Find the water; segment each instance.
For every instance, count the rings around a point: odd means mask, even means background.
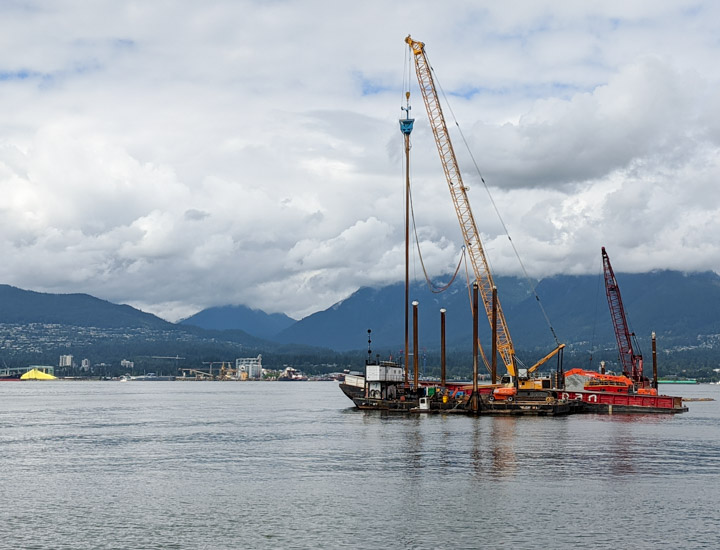
[[[196,549],[297,548],[720,548],[720,385],[662,386],[663,392],[690,397],[715,397],[718,401],[689,403],[690,412],[675,416],[576,416],[564,418],[486,418],[388,415],[355,411],[335,383],[81,382],[0,383],[0,549]]]

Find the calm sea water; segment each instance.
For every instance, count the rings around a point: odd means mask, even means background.
[[[0,549],[444,548],[720,548],[720,385],[662,386],[663,392],[688,397],[714,397],[717,401],[689,403],[690,413],[674,416],[576,416],[565,418],[485,418],[387,415],[355,411],[335,383],[82,382],[0,383]]]

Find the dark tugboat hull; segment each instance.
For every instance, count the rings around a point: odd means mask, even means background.
[[[364,388],[356,386],[343,383],[340,383],[339,386],[344,395],[354,402],[356,398],[361,398],[364,393]]]

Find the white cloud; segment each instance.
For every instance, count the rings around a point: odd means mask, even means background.
[[[424,0],[409,6],[373,0],[363,3],[218,1],[159,4],[63,1],[50,4],[14,2],[0,8],[0,282],[41,291],[88,293],[176,319],[212,305],[235,303],[302,316],[327,307],[364,284],[386,284],[404,277],[402,140],[396,120],[401,114],[405,35],[425,41],[439,82],[459,122],[525,266],[532,275],[597,272],[600,246],[607,246],[618,272],[653,269],[720,270],[720,200],[715,190],[720,172],[720,107],[716,69],[718,8],[713,2],[605,2],[591,8],[579,2],[445,2],[441,8]],[[411,166],[418,233],[427,265],[434,275],[454,268],[460,251],[459,231],[419,94],[413,86],[413,114],[416,118]],[[452,134],[493,270],[499,273],[519,273],[518,261],[458,135]]]

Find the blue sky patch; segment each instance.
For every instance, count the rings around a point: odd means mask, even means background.
[[[379,81],[366,78],[361,72],[354,72],[353,75],[354,79],[359,83],[361,90],[363,96],[375,95],[389,91],[393,88]]]
[[[38,72],[25,69],[21,69],[16,71],[4,71],[0,70],[0,81],[12,81],[16,80],[20,81],[35,78],[41,77],[43,75]]]

